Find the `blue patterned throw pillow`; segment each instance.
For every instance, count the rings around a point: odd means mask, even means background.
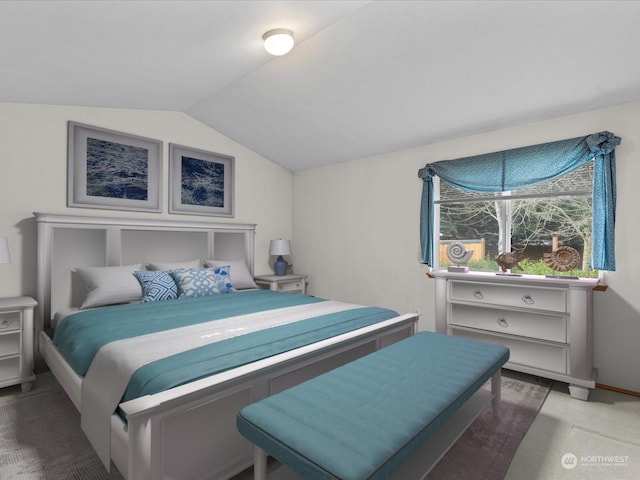
[[[173,270],[171,274],[177,286],[180,297],[193,297],[210,295],[222,293],[229,293],[235,291],[231,283],[229,275],[229,266],[207,269],[183,269]]]
[[[213,272],[214,271],[218,285],[218,289],[220,293],[230,293],[236,291],[232,284],[230,276],[230,266],[228,265],[212,268]]]
[[[178,298],[178,288],[173,278],[168,271],[136,271],[134,274],[142,286],[143,294],[141,302],[145,303],[155,301],[171,300]]]

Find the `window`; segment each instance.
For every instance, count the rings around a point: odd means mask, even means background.
[[[610,132],[604,131],[591,135],[453,160],[429,163],[418,171],[418,176],[423,182],[420,216],[421,261],[431,267],[438,265],[439,233],[459,238],[462,229],[487,236],[477,240],[486,247],[487,239],[493,237],[493,241],[500,251],[506,252],[519,244],[523,254],[530,248],[543,246],[551,238],[552,245],[562,235],[564,241],[582,244],[582,256],[589,258],[589,265],[600,270],[615,270],[615,213],[616,207],[615,148],[622,140]],[[579,213],[591,202],[591,231],[587,231],[585,216]],[[464,204],[467,204],[467,217],[452,220]],[[444,182],[442,199],[437,191],[440,180]],[[591,195],[585,188],[592,179]],[[441,229],[440,209],[445,209]],[[492,217],[494,221],[494,229],[487,228]]]
[[[476,192],[462,189],[440,179],[435,199],[439,244],[439,253],[434,260],[435,268],[452,265],[446,254],[447,246],[454,242],[462,242],[468,251],[474,251],[473,256],[467,265],[471,270],[497,271],[498,267],[494,259],[501,253],[513,251],[523,257],[519,264],[522,270],[514,269],[513,273],[554,274],[553,270],[545,263],[543,255],[552,252],[559,246],[574,247],[580,254],[581,262],[574,270],[565,274],[583,277],[598,277],[598,272],[589,268],[592,239],[592,193],[594,162],[590,161],[581,167],[561,177],[530,187],[505,192]]]

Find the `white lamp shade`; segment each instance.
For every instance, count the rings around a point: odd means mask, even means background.
[[[263,35],[264,45],[266,51],[270,54],[276,56],[280,56],[286,54],[293,48],[294,44],[293,34],[290,30],[284,29],[275,29],[267,32]]]
[[[11,263],[10,255],[9,250],[8,241],[7,237],[0,237],[0,264],[6,264]]]
[[[270,245],[270,249],[269,251],[270,255],[291,255],[292,251],[291,250],[291,245],[289,240],[277,239],[279,240],[271,240]]]

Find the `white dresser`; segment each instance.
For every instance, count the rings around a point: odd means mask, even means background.
[[[588,400],[589,389],[595,388],[597,372],[593,366],[593,329],[592,302],[593,290],[598,283],[597,279],[560,279],[529,275],[515,276],[505,276],[487,272],[456,273],[439,270],[430,275],[436,279],[436,331],[452,335],[503,344],[510,349],[510,360],[504,367],[568,383],[571,397]]]

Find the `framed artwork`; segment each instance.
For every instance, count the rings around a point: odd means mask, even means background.
[[[169,213],[234,217],[234,179],[235,159],[231,156],[195,149],[174,144],[169,145]]]
[[[68,206],[73,207],[161,212],[162,208],[161,196],[162,188],[162,145],[161,141],[82,124],[75,122],[68,122]]]

